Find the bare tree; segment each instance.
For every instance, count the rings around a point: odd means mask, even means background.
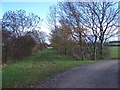
[[[81,25],[80,22],[80,15],[78,11],[76,6],[75,6],[73,2],[65,2],[63,3],[59,3],[59,6],[61,10],[60,15],[60,16],[65,18],[66,22],[70,25],[68,26],[72,26],[71,27],[70,31],[71,29],[71,34],[74,40],[75,40],[79,43],[80,47],[81,57],[82,60],[85,60],[84,45],[83,46],[84,42],[84,35],[83,34],[84,30]]]
[[[57,21],[58,23],[57,16],[58,18],[57,13],[57,6],[51,6],[50,9],[50,11],[47,17],[48,21],[48,24],[51,30],[52,30],[52,34],[51,35],[53,34],[54,36],[56,33],[57,37],[57,44],[58,54],[59,52],[60,53],[60,49],[59,46],[60,48],[60,44],[58,31]],[[59,56],[60,58],[60,56],[61,55],[59,53]]]
[[[23,35],[25,31],[32,30],[36,28],[37,26],[37,28],[40,27],[41,21],[42,21],[39,16],[32,14],[34,13],[30,13],[28,16],[24,10],[17,10],[19,11],[15,10],[17,11],[9,11],[4,14],[2,20],[2,29],[3,27],[5,31],[6,30],[12,32],[13,36],[18,37]]]
[[[28,50],[28,49],[24,49],[23,51],[24,46],[25,48],[27,44],[28,45],[30,46],[30,49],[29,47],[30,51],[32,46],[29,45],[29,43],[30,43],[33,41],[29,42],[31,41],[27,39],[29,38],[30,40],[30,37],[25,36],[27,31],[31,31],[35,29],[40,27],[41,23],[41,21],[40,17],[39,17],[36,15],[32,14],[28,14],[23,10],[18,10],[14,11],[8,11],[4,13],[2,20],[2,32],[4,33],[2,37],[3,37],[4,40],[2,41],[3,47],[4,48],[5,48],[3,52],[6,54],[8,51],[11,55],[11,57],[13,57],[12,59],[14,59],[14,57],[17,58],[14,56],[17,56],[21,58],[22,57],[24,53],[23,53],[25,50]],[[28,55],[29,53],[27,53],[27,51],[26,52]],[[9,57],[10,55],[7,54]],[[10,45],[9,46],[9,47],[6,46]],[[28,51],[30,52],[30,53],[32,52]]]
[[[93,41],[88,37],[89,40],[92,41],[92,42],[94,46],[94,59],[96,59],[96,43],[99,42],[100,44],[100,53],[101,57],[99,58],[103,59],[103,46],[106,41],[111,37],[117,34],[118,34],[117,27],[118,29],[117,25],[118,21],[118,14],[120,10],[120,9],[117,8],[117,3],[109,2],[82,2],[84,3],[78,2],[80,3],[76,3],[78,4],[78,8],[81,16],[80,19],[81,22],[83,26],[87,28],[89,32],[86,36],[91,35],[94,37],[94,41]]]

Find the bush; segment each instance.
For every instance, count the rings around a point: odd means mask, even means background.
[[[17,37],[15,44],[14,48],[15,47],[14,51],[15,49],[14,54],[14,59],[22,59],[22,58],[31,54],[32,54],[32,50],[35,45],[35,42],[31,37],[27,36],[22,36],[18,38]]]
[[[3,42],[2,49],[2,63],[4,64],[8,62],[9,61],[14,60],[18,59],[16,60],[22,59],[22,58],[27,56],[33,53],[32,52],[33,46],[34,48],[36,44],[34,40],[29,36],[25,35],[26,36],[21,36],[17,38],[13,38],[8,36],[6,32],[4,32],[3,35],[3,40],[2,44]]]

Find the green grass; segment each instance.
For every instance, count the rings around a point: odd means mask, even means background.
[[[120,48],[120,46],[109,46],[110,54],[110,58],[115,59],[120,58],[120,56],[118,52],[119,52]]]
[[[79,66],[84,64],[93,63],[96,61],[87,60],[85,61],[80,60],[76,60],[73,58],[69,56],[65,55],[61,55],[61,56],[59,59],[57,52],[55,50],[51,49],[45,49],[47,50],[37,52],[30,56],[23,59],[24,60],[17,61],[13,63],[3,66],[2,71],[2,82],[3,88],[8,88],[6,87],[14,88],[12,87],[22,88],[31,87],[41,82],[42,81],[52,77],[53,76],[59,73],[69,69],[73,67]]]

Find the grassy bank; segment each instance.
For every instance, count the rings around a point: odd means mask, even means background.
[[[46,50],[35,53],[32,55],[28,57],[24,58],[24,60],[14,62],[14,63],[9,64],[5,66],[3,66],[2,75],[2,80],[3,88],[10,87],[18,87],[16,88],[23,87],[21,88],[26,87],[31,87],[39,83],[39,82],[51,77],[54,76],[54,75],[69,69],[73,67],[81,65],[95,62],[96,61],[86,60],[87,61],[76,60],[73,58],[69,56],[65,55],[61,55],[60,59],[59,57],[55,50],[51,49],[46,49]]]

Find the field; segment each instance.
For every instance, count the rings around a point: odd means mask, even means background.
[[[120,46],[108,46],[110,51],[110,58],[115,59],[120,58],[119,52],[120,50]]]
[[[59,59],[59,57],[56,51],[52,49],[47,49],[43,51],[40,51],[31,55],[32,56],[27,57],[22,60],[17,61],[13,63],[3,66],[2,71],[2,82],[3,88],[6,88],[11,87],[11,88],[15,87],[19,88],[34,87],[34,86],[42,81],[52,77],[57,74],[64,71],[74,67],[79,66],[85,64],[93,63],[96,61],[88,60],[83,61],[81,60],[77,60],[69,56],[63,54]]]

